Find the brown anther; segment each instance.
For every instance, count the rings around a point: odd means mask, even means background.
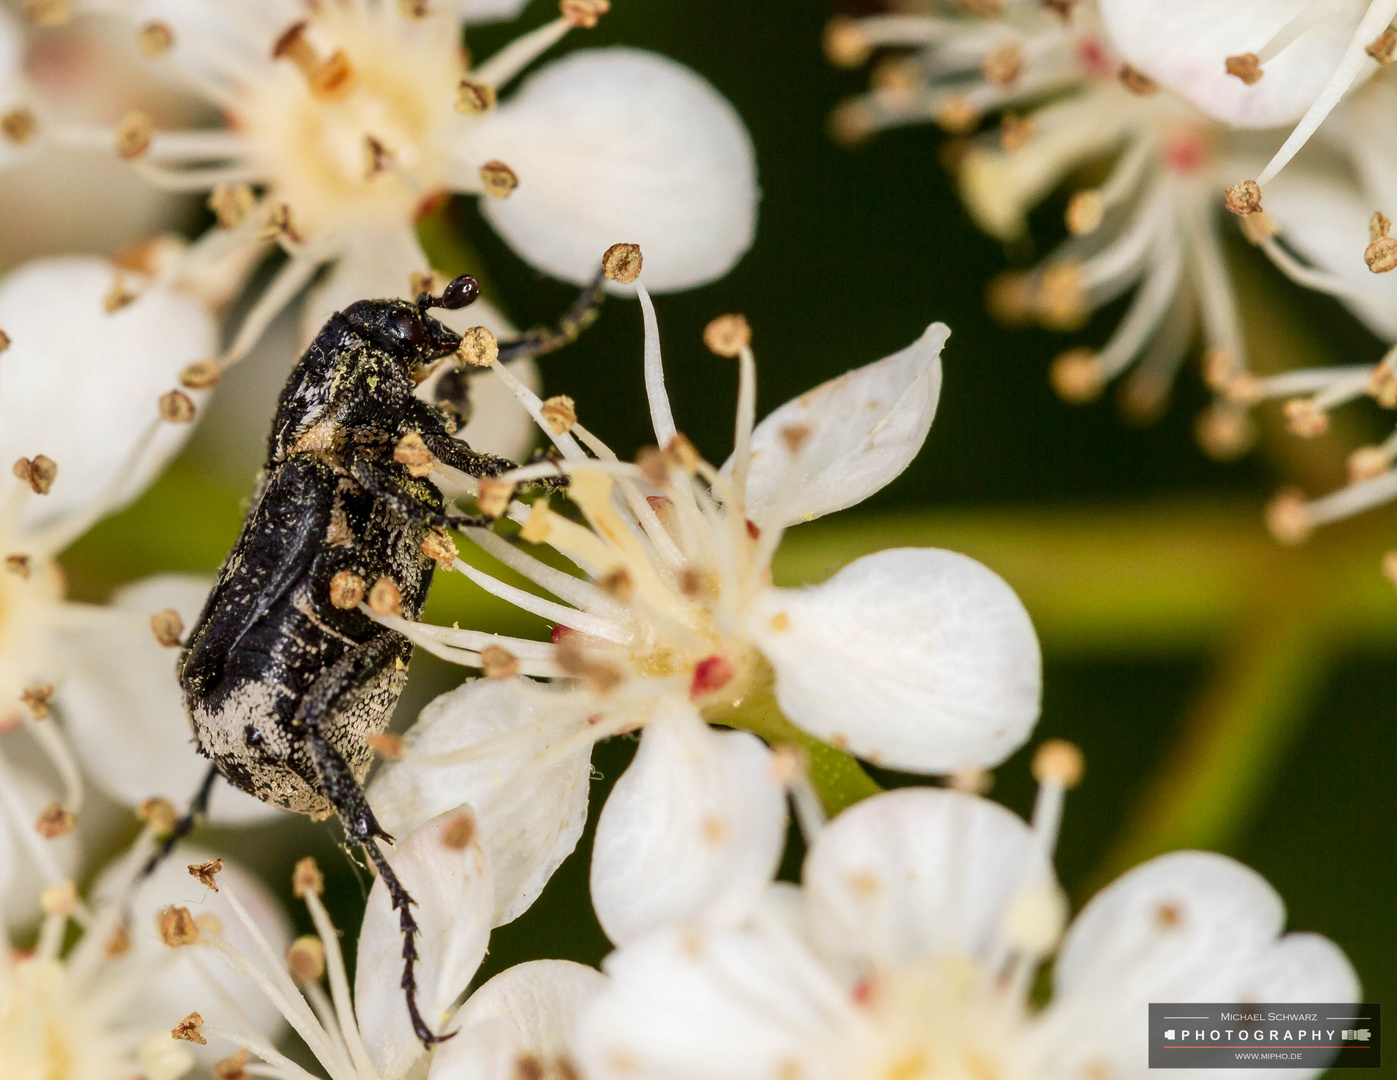
[[[178,612],[173,609],[167,608],[151,615],[149,620],[152,632],[157,642],[164,647],[176,647],[180,645],[184,630],[184,623]]]
[[[390,733],[379,733],[367,736],[366,740],[369,746],[379,755],[390,760],[397,760],[403,756],[404,748],[404,741],[401,736]]]
[[[1255,214],[1261,210],[1262,190],[1255,180],[1246,180],[1226,188],[1224,194],[1224,206],[1231,212],[1240,216]]]
[[[1035,284],[1029,275],[1013,272],[1001,272],[991,279],[986,289],[986,306],[993,317],[1006,326],[1022,326],[1031,323],[1037,312]]]
[[[292,243],[304,243],[304,238],[295,224],[291,207],[286,203],[278,203],[269,207],[266,220],[258,235],[261,240],[272,240],[283,239]]]
[[[435,457],[426,445],[420,433],[410,430],[395,444],[393,456],[395,461],[405,466],[411,476],[419,478],[425,477],[431,473],[436,461]]]
[[[1373,213],[1369,224],[1370,242],[1364,252],[1364,262],[1373,273],[1385,273],[1397,268],[1397,239],[1389,235],[1391,226],[1389,219],[1381,211]]]
[[[333,606],[341,610],[349,610],[357,607],[363,600],[365,593],[365,582],[360,575],[351,570],[345,569],[337,572],[331,579],[329,585],[329,599]]]
[[[380,139],[373,135],[367,133],[364,137],[365,161],[365,179],[369,180],[390,169],[395,160],[394,154]]]
[[[1283,544],[1295,545],[1307,540],[1313,529],[1313,523],[1304,494],[1297,489],[1287,488],[1278,493],[1266,507],[1265,516],[1266,525],[1276,540]]]
[[[180,817],[172,803],[163,798],[154,797],[142,801],[137,810],[137,817],[146,824],[156,836],[166,835],[174,829]]]
[[[293,896],[297,899],[303,899],[309,894],[322,895],[324,891],[324,878],[314,857],[306,856],[297,861],[294,868],[292,880]]]
[[[450,850],[464,851],[475,841],[478,831],[473,813],[466,809],[452,817],[444,826],[440,835],[441,843]]]
[[[826,24],[823,35],[823,44],[825,55],[829,62],[838,67],[849,69],[860,67],[867,62],[871,55],[873,46],[867,34],[856,19],[837,15]]]
[[[1098,189],[1086,189],[1075,192],[1070,200],[1065,215],[1065,222],[1069,231],[1075,235],[1084,235],[1094,232],[1102,223],[1105,211],[1104,201]]]
[[[918,85],[920,81],[918,65],[911,57],[903,55],[883,57],[873,68],[869,77],[870,86],[886,99],[895,99],[900,102],[910,102],[912,92]]]
[[[497,99],[494,87],[488,84],[463,77],[458,84],[456,107],[458,112],[475,115],[483,114],[494,107]]]
[[[1081,265],[1071,260],[1051,264],[1040,276],[1034,298],[1035,308],[1040,321],[1048,328],[1063,330],[1076,329],[1084,323],[1089,313],[1087,294]]]
[[[76,824],[75,814],[63,807],[61,803],[55,801],[44,809],[36,821],[35,828],[39,835],[46,839],[56,839],[72,832]]]
[[[112,284],[103,298],[103,310],[109,314],[114,313],[128,306],[139,298],[139,293],[129,288],[119,268],[113,277]]]
[[[130,933],[127,924],[123,921],[114,928],[103,947],[103,955],[110,959],[124,955],[130,951],[131,945]]]
[[[1377,62],[1382,65],[1390,64],[1397,56],[1397,30],[1389,26],[1365,47],[1365,52]]]
[[[36,135],[38,126],[36,117],[30,109],[23,107],[17,107],[0,114],[0,132],[10,142],[16,145],[25,145]]]
[[[597,582],[598,587],[614,599],[623,604],[630,602],[634,592],[634,580],[630,572],[625,567],[618,567],[607,572],[600,577]]]
[[[736,358],[751,345],[752,333],[749,323],[742,314],[733,313],[717,316],[705,326],[702,336],[705,346],[716,355],[727,358]]]
[[[981,116],[980,111],[969,98],[961,94],[949,93],[942,96],[932,108],[932,118],[942,130],[953,135],[965,134],[973,130],[979,123]]]
[[[545,1067],[540,1058],[534,1054],[527,1052],[521,1052],[516,1056],[511,1080],[543,1080],[545,1073]]]
[[[163,55],[172,48],[175,40],[173,30],[167,23],[156,20],[145,23],[139,29],[137,35],[138,48],[144,57],[153,59]]]
[[[482,514],[494,518],[498,518],[504,515],[515,492],[515,485],[509,482],[488,478],[484,478],[479,481],[477,499],[477,505]]]
[[[0,330],[0,353],[2,353],[8,349],[12,343],[11,338],[2,330]]]
[[[256,206],[256,196],[251,187],[243,182],[238,184],[222,184],[214,187],[207,200],[207,206],[215,215],[219,225],[225,228],[232,228],[244,223]]]
[[[659,449],[655,447],[644,447],[636,454],[635,463],[647,483],[658,488],[664,487],[668,481],[669,475],[668,463]]]
[[[217,883],[216,876],[223,868],[223,862],[221,858],[216,858],[199,864],[192,864],[187,867],[189,874],[215,893],[219,891]]]
[[[624,680],[624,673],[612,663],[591,657],[577,640],[578,635],[569,634],[564,636],[556,643],[555,661],[564,674],[578,678],[586,682],[593,691],[599,694],[607,694]]]
[[[27,18],[38,26],[58,26],[67,23],[72,17],[72,10],[70,0],[24,0],[24,11]]]
[[[1224,392],[1240,370],[1235,354],[1225,347],[1215,346],[1206,350],[1201,361],[1204,382],[1212,390],[1219,393]]]
[[[443,567],[449,569],[460,555],[453,539],[444,527],[435,527],[428,530],[424,535],[420,545],[422,553]]]
[[[339,49],[323,61],[306,35],[307,21],[292,24],[274,43],[271,54],[274,59],[289,59],[306,77],[312,95],[323,100],[334,100],[348,96],[355,87],[354,72],[344,51]]]
[[[987,795],[993,786],[993,774],[986,769],[971,767],[959,770],[950,776],[947,781],[947,786],[952,790],[967,794],[982,796]]]
[[[213,1075],[218,1080],[245,1080],[249,1076],[247,1065],[249,1058],[249,1052],[246,1048],[242,1048],[232,1055],[216,1062],[212,1068]]]
[[[162,909],[157,916],[157,929],[162,942],[172,948],[194,945],[199,939],[200,931],[188,908],[171,905]]]
[[[19,458],[12,467],[13,475],[26,483],[35,494],[43,495],[49,492],[57,476],[58,466],[52,459],[41,453],[32,458]]]
[[[672,468],[677,468],[689,475],[695,474],[702,459],[696,449],[687,437],[681,433],[676,433],[663,449],[666,460]]]
[[[206,1045],[207,1041],[198,1030],[203,1024],[203,1019],[198,1012],[191,1012],[172,1029],[171,1035],[172,1039],[191,1042],[201,1045]]]
[[[1059,355],[1052,363],[1049,370],[1050,384],[1061,399],[1072,404],[1083,404],[1097,399],[1104,388],[1105,380],[1098,358],[1092,350],[1085,348],[1075,348]]]
[[[40,896],[41,908],[46,915],[64,917],[71,916],[77,905],[77,892],[75,883],[69,879],[58,884],[50,886],[42,890]]]
[[[50,713],[50,705],[54,692],[54,687],[50,684],[44,683],[25,688],[20,695],[20,700],[28,708],[35,719],[45,719]]]
[[[694,599],[700,596],[706,591],[708,583],[703,574],[698,570],[692,567],[685,567],[678,572],[677,583],[681,594],[687,598]]]
[[[1014,83],[1021,76],[1024,66],[1024,56],[1022,48],[1016,42],[1007,42],[992,49],[981,61],[980,69],[983,76],[991,84],[1006,87]]]
[[[1013,113],[1004,113],[1001,118],[999,132],[1000,147],[1007,152],[1014,152],[1028,144],[1036,130],[1033,120]]]
[[[715,654],[699,660],[695,666],[689,690],[690,700],[697,700],[728,685],[733,679],[736,673],[732,662],[723,654]]]
[[[1374,398],[1381,407],[1388,408],[1397,408],[1397,374],[1388,364],[1379,364],[1374,369],[1369,377],[1366,389],[1368,394]]]
[[[171,390],[158,399],[159,414],[163,420],[172,423],[190,423],[196,418],[197,414],[196,406],[190,397],[181,391],[177,390]]]
[[[463,333],[455,355],[463,365],[474,367],[489,367],[497,361],[499,351],[497,338],[490,330],[482,326],[470,327]]]
[[[593,29],[601,17],[610,10],[610,0],[560,0],[560,14],[575,28]]]
[[[4,563],[6,571],[24,580],[28,580],[31,575],[31,556],[21,553],[12,553],[5,556]]]
[[[134,160],[143,156],[149,148],[154,134],[153,120],[146,114],[139,111],[132,111],[125,114],[117,124],[115,135],[115,148],[118,156],[125,160]]]
[[[790,424],[782,427],[779,432],[780,437],[789,454],[793,457],[798,456],[812,434],[812,428],[806,424]]]
[[[1255,425],[1245,410],[1226,403],[1215,403],[1202,411],[1196,419],[1194,427],[1195,438],[1202,451],[1218,462],[1234,460],[1247,452],[1255,443],[1257,433]]]
[[[577,421],[575,402],[571,397],[564,395],[557,395],[542,401],[540,415],[544,423],[553,434],[560,435],[569,432]]]
[[[296,939],[288,949],[286,956],[287,967],[296,978],[305,983],[317,983],[325,974],[325,948],[319,937],[314,935],[304,935]]]
[[[489,196],[502,199],[508,197],[519,185],[518,175],[505,163],[498,160],[491,160],[480,166],[479,173],[485,191]]]
[[[1388,455],[1380,446],[1363,446],[1350,453],[1346,463],[1350,481],[1354,483],[1373,479],[1385,473],[1391,463]]]
[[[210,359],[205,359],[190,363],[180,372],[179,381],[183,387],[193,390],[205,390],[210,389],[217,385],[221,379],[221,369],[217,361]]]
[[[1258,56],[1254,53],[1249,52],[1241,54],[1229,56],[1225,59],[1225,69],[1228,74],[1239,79],[1248,86],[1253,85],[1261,79],[1264,73]]]
[[[385,576],[380,576],[369,591],[368,598],[368,605],[375,614],[382,615],[401,615],[401,595],[398,586],[389,578]]]
[[[1158,84],[1151,78],[1143,72],[1129,64],[1123,64],[1118,73],[1118,78],[1121,83],[1129,92],[1141,96],[1147,96],[1155,94],[1159,88]]]
[[[634,243],[617,243],[612,245],[604,252],[602,262],[603,272],[608,279],[624,284],[629,284],[636,280],[642,270],[643,258],[639,245]]]
[[[1039,783],[1054,783],[1068,789],[1076,787],[1081,781],[1084,770],[1084,758],[1079,748],[1071,742],[1059,739],[1049,739],[1039,746],[1032,759],[1032,774]]]
[[[1283,410],[1288,429],[1294,434],[1304,438],[1315,438],[1327,432],[1329,425],[1327,413],[1308,398],[1297,398],[1286,401]]]
[[[831,110],[827,122],[828,131],[832,140],[841,146],[848,148],[857,146],[867,141],[875,129],[875,117],[865,103],[859,100],[849,100],[841,103]]]
[[[431,12],[431,7],[428,0],[398,0],[398,8],[403,17],[414,20],[420,20],[426,18]]]
[[[512,678],[520,673],[521,667],[519,659],[509,650],[497,645],[488,645],[480,652],[481,670],[486,678],[493,679]]]

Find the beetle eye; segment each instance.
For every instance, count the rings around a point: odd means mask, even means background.
[[[425,331],[420,319],[414,313],[405,311],[396,311],[389,315],[386,321],[389,333],[399,341],[416,345],[425,344]]]

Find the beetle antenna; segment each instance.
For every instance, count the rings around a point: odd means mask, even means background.
[[[506,361],[525,356],[536,356],[555,351],[575,341],[581,333],[595,322],[606,294],[602,286],[605,280],[604,270],[599,270],[594,278],[582,291],[565,314],[553,326],[533,329],[515,338],[499,342],[499,360]]]
[[[419,311],[424,313],[433,308],[442,308],[448,310],[455,310],[469,306],[479,295],[479,283],[472,275],[464,274],[455,278],[445,286],[439,296],[434,296],[427,291],[420,294],[416,302]]]

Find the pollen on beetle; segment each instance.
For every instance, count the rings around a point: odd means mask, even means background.
[[[172,948],[184,947],[198,943],[200,931],[188,908],[180,906],[170,905],[161,910],[157,917],[157,929],[162,942]]]
[[[507,198],[519,185],[518,175],[505,163],[498,160],[491,160],[480,166],[479,173],[486,194],[495,198]]]
[[[319,937],[314,935],[304,935],[297,938],[288,949],[286,956],[287,966],[294,976],[305,983],[314,983],[319,981],[325,973],[325,948]]]
[[[540,408],[540,415],[551,433],[560,435],[569,432],[578,420],[574,400],[567,395],[558,395],[544,400]]]
[[[322,895],[324,891],[324,878],[314,857],[306,856],[297,861],[294,868],[292,880],[293,896],[297,899],[304,899],[308,894]]]
[[[476,115],[482,114],[493,108],[496,103],[496,92],[493,86],[463,76],[458,85],[456,107],[459,112]]]
[[[176,826],[179,816],[174,806],[167,799],[155,797],[143,801],[138,808],[137,813],[138,818],[147,824],[156,836],[167,834]]]
[[[574,27],[588,29],[595,28],[601,16],[610,10],[610,0],[560,0],[560,14]]]
[[[178,390],[172,390],[160,396],[158,400],[159,414],[163,420],[172,423],[191,423],[197,417],[197,409],[192,399],[186,394]]]
[[[406,467],[410,475],[419,478],[429,475],[437,461],[417,431],[409,431],[396,443],[393,453],[394,460]]]
[[[1264,74],[1259,57],[1254,53],[1249,52],[1227,57],[1225,61],[1225,69],[1227,73],[1239,79],[1246,85],[1253,85],[1261,79]]]
[[[249,1075],[247,1064],[249,1057],[249,1051],[245,1048],[241,1048],[234,1054],[215,1063],[212,1068],[213,1075],[218,1080],[245,1080]]]
[[[377,579],[368,594],[368,605],[375,614],[384,615],[401,615],[401,595],[398,586],[389,577],[382,576]]]
[[[441,565],[449,568],[460,555],[454,541],[445,528],[435,527],[426,532],[420,544],[420,549],[424,555]]]
[[[216,858],[199,864],[192,864],[187,867],[189,874],[215,893],[219,891],[216,879],[216,875],[223,870],[223,862],[221,858]]]
[[[441,843],[451,850],[464,851],[475,841],[478,831],[474,815],[468,810],[463,810],[452,817],[445,825],[440,835]]]
[[[1297,489],[1289,488],[1278,493],[1267,506],[1265,513],[1266,524],[1275,539],[1283,544],[1294,545],[1304,542],[1313,530],[1314,524],[1304,494]]]
[[[147,58],[153,59],[163,55],[171,49],[174,43],[174,32],[168,24],[158,20],[154,20],[140,27],[137,34],[137,44],[142,54]]]
[[[752,337],[751,327],[744,315],[736,313],[721,315],[710,321],[704,328],[702,337],[705,346],[716,355],[727,358],[736,358],[751,345]]]
[[[1084,758],[1079,748],[1071,742],[1059,739],[1050,739],[1040,745],[1034,755],[1032,763],[1032,774],[1039,783],[1053,783],[1069,789],[1079,785],[1084,772]]]
[[[256,205],[256,195],[247,183],[217,185],[213,188],[207,200],[207,206],[214,213],[219,225],[226,229],[231,229],[243,223],[251,214]]]
[[[616,243],[607,248],[603,255],[602,265],[605,276],[609,279],[624,284],[633,283],[638,277],[643,267],[643,257],[639,244],[629,243]]]
[[[147,114],[139,111],[131,111],[124,115],[116,126],[115,139],[115,148],[118,156],[125,160],[134,160],[143,156],[149,148],[154,135],[154,123]]]
[[[480,481],[478,487],[477,504],[482,514],[497,519],[506,512],[515,490],[515,485],[506,481],[486,478]],[[538,542],[526,537],[529,542]]]
[[[462,334],[460,343],[455,354],[463,364],[472,367],[488,367],[494,364],[498,359],[499,350],[497,337],[485,326],[476,326],[468,329]]]
[[[1240,216],[1255,214],[1261,210],[1262,190],[1255,180],[1246,180],[1226,188],[1224,195],[1224,206],[1231,212]]]
[[[206,1045],[208,1040],[198,1031],[203,1025],[203,1017],[197,1012],[191,1012],[172,1029],[171,1035],[172,1039],[193,1042],[200,1045]]]
[[[180,645],[184,630],[183,621],[177,610],[166,608],[150,616],[150,625],[154,636],[158,643],[166,647],[176,647]]]
[[[48,493],[57,476],[58,466],[52,459],[41,453],[32,458],[19,458],[12,467],[13,475],[26,483],[35,494],[43,495]]]

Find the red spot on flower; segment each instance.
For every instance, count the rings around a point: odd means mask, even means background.
[[[646,501],[654,511],[658,514],[669,508],[672,504],[671,499],[665,496],[647,496]]]
[[[854,1004],[861,1007],[866,1007],[871,1004],[874,992],[874,984],[872,978],[862,978],[854,985],[851,992],[851,998]]]
[[[1091,37],[1084,37],[1077,44],[1076,52],[1078,65],[1088,74],[1105,78],[1114,78],[1118,65],[1112,59],[1108,51],[1098,39]]]
[[[696,664],[689,693],[691,700],[696,700],[706,694],[719,689],[731,682],[735,673],[732,663],[723,655],[715,654],[701,660]]]
[[[760,527],[750,519],[746,519],[745,524],[747,533],[750,538],[755,541],[760,537],[761,533]]]
[[[1206,155],[1206,147],[1201,137],[1195,132],[1173,134],[1166,143],[1164,154],[1166,165],[1171,171],[1178,173],[1190,173],[1196,171],[1204,162]]]
[[[550,639],[553,644],[557,645],[568,635],[572,632],[571,628],[559,624],[551,627],[550,632]]]

